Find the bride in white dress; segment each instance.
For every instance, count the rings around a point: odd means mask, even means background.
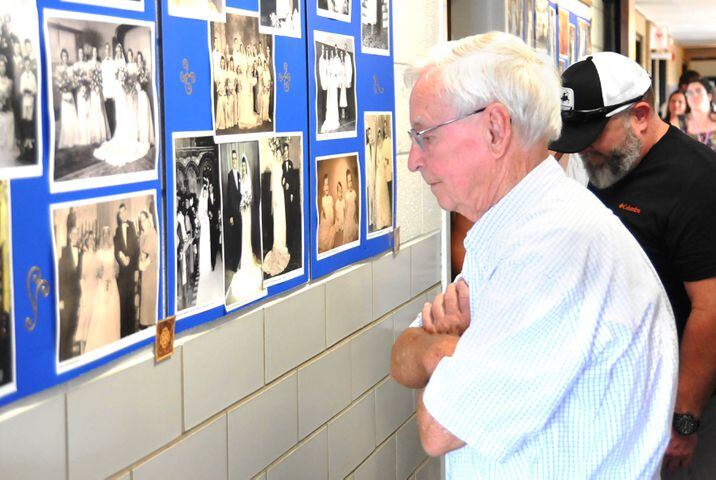
[[[242,154],[241,163],[240,191],[241,195],[240,212],[242,225],[241,254],[238,270],[233,277],[230,287],[231,295],[239,301],[251,296],[262,289],[263,273],[259,262],[254,255],[252,245],[252,205],[256,201],[253,197],[252,177],[246,156]]]
[[[116,129],[112,138],[94,150],[94,157],[116,167],[122,166],[140,159],[147,155],[149,148],[149,143],[143,143],[138,140],[136,95],[133,95],[138,69],[132,58],[129,63],[125,58],[122,44],[117,44],[115,51],[115,63],[117,67],[117,86],[115,94],[115,119]]]
[[[151,106],[147,90],[150,79],[143,53],[137,52],[137,65],[138,69],[136,85],[137,103],[137,117],[138,141],[143,145],[149,146],[154,143],[154,130]]]
[[[343,74],[343,70],[335,50],[332,50],[326,63],[327,90],[327,94],[325,119],[320,129],[321,133],[327,133],[337,131],[340,127],[338,97],[338,91],[340,84],[340,79]]]
[[[85,349],[86,353],[120,339],[120,306],[117,279],[119,268],[114,256],[114,248],[109,227],[104,225],[101,232],[99,248],[96,256],[98,265],[99,279],[96,290],[92,319],[90,321]]]
[[[270,172],[271,205],[273,220],[273,247],[265,256],[262,270],[272,276],[274,276],[284,271],[290,259],[290,254],[286,245],[286,218],[282,163],[281,154],[281,148],[274,151],[274,159],[268,168]]]
[[[209,215],[209,200],[208,181],[204,178],[202,188],[199,197],[197,214],[199,225],[199,278],[196,305],[204,305],[212,297],[212,292],[210,288],[210,283],[206,279],[212,274],[211,259],[211,227]]]

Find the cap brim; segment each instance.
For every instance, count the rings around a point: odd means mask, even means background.
[[[606,117],[587,123],[572,123],[565,121],[563,124],[560,138],[554,141],[549,144],[549,149],[561,153],[576,153],[584,150],[596,140],[603,130],[610,118]]]

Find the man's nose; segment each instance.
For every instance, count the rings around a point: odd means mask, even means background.
[[[423,165],[422,158],[423,153],[419,146],[414,142],[412,142],[411,147],[409,151],[408,162],[408,167],[411,172],[415,172]]]

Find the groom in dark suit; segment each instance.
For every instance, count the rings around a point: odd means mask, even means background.
[[[300,184],[299,171],[295,169],[292,161],[289,157],[289,143],[282,144],[282,184],[284,191],[285,214],[286,220],[286,241],[292,260],[298,260],[301,256],[300,248],[301,236],[301,225],[299,186]]]
[[[60,313],[60,330],[59,353],[60,360],[66,360],[73,356],[74,335],[77,329],[79,300],[81,295],[80,284],[82,253],[79,247],[79,232],[74,222],[68,222],[67,244],[63,247],[58,266],[59,294],[60,303],[59,307]]]
[[[226,265],[229,270],[237,271],[239,262],[241,257],[241,242],[242,228],[240,210],[241,195],[240,190],[240,178],[238,168],[239,164],[237,151],[232,149],[231,156],[231,169],[228,173],[227,184],[227,204],[224,206],[226,222],[226,244],[223,246],[226,253]]]
[[[120,300],[121,336],[123,338],[136,332],[138,328],[134,301],[136,284],[135,274],[138,270],[139,245],[135,228],[132,222],[128,221],[126,205],[122,203],[119,207],[117,215],[117,226],[114,237],[114,254],[119,267],[117,282]]]

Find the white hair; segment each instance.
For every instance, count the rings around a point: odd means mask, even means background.
[[[516,36],[501,32],[489,32],[434,46],[425,58],[409,67],[405,74],[406,85],[411,88],[424,73],[438,73],[443,93],[460,115],[466,115],[493,102],[499,102],[507,108],[518,136],[526,147],[532,146],[559,138],[562,125],[560,112],[561,80],[552,62],[546,55],[537,53]]]

